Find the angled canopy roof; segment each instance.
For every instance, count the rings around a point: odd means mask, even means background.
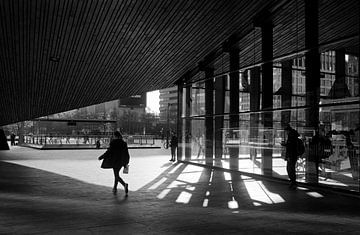
[[[167,0],[139,1],[131,0],[115,1],[95,0],[91,1],[71,0],[18,0],[0,0],[0,125],[7,124],[86,106],[172,86],[184,75],[198,66],[199,62],[212,55],[230,38],[234,38],[244,40],[240,47],[245,56],[253,47],[255,39],[261,36],[254,28],[254,17],[261,18],[268,14],[274,14],[274,35],[284,39],[274,41],[275,57],[295,50],[286,44],[286,35],[296,32],[297,36],[301,34],[299,17],[295,18],[293,10],[300,1],[272,0]],[[359,33],[344,22],[335,26],[323,23],[330,30],[342,28],[345,36]],[[345,1],[344,6],[351,10],[351,4],[358,4],[357,1]],[[330,13],[332,9],[338,5],[326,3]],[[335,38],[330,33],[321,37]],[[346,12],[349,17],[356,11],[352,12]],[[298,44],[296,50],[302,46]]]

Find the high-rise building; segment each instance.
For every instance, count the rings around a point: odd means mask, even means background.
[[[160,115],[160,122],[167,123],[168,121],[170,126],[171,124],[171,128],[175,128],[176,124],[177,116],[177,99],[178,101],[177,95],[178,97],[177,87],[170,87],[172,88],[168,88],[160,90],[159,91],[160,95],[159,97],[160,99],[159,103],[160,107],[159,108],[160,112],[159,117]]]

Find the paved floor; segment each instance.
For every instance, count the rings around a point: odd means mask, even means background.
[[[131,150],[130,174],[123,177],[129,184],[129,197],[124,197],[124,191],[120,189],[117,195],[112,195],[112,170],[101,170],[97,157],[105,150],[36,150],[17,146],[8,151],[0,151],[0,234],[7,234],[179,234],[360,234],[360,199],[302,187],[293,192],[284,184],[267,181],[263,181],[237,174],[180,163],[169,162],[169,151],[161,149],[145,149]]]

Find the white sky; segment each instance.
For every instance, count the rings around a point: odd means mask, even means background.
[[[157,91],[147,92],[147,102],[146,106],[150,109],[150,112],[157,113],[159,113],[159,90],[155,90]]]

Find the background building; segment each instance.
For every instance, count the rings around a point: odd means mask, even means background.
[[[164,125],[169,125],[169,128],[173,130],[177,130],[176,129],[178,106],[177,101],[178,103],[178,94],[177,87],[170,87],[172,88],[163,89],[159,90],[160,96],[159,95],[160,99],[159,103],[160,105],[159,109],[160,111],[159,118],[160,116],[160,122]]]

